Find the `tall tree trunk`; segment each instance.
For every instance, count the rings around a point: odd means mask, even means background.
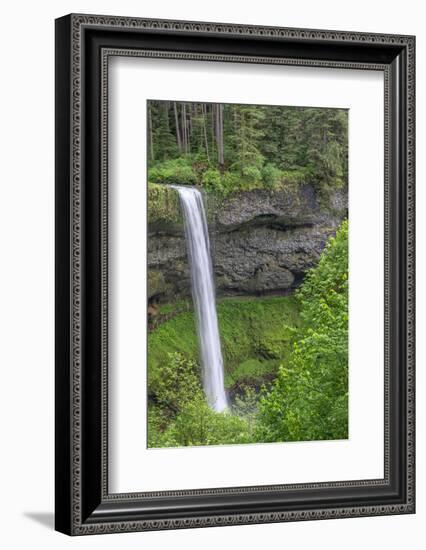
[[[219,152],[218,158],[220,167],[222,168],[225,163],[225,158],[223,147],[223,104],[221,103],[219,104],[218,115],[219,122],[218,125],[218,138],[219,136],[218,143],[218,154]]]
[[[185,110],[185,104],[182,104],[181,109],[181,115],[182,135],[182,148],[183,152],[186,152],[186,146],[185,139],[186,141],[185,122],[186,115]]]
[[[169,111],[170,107],[170,102],[165,100],[164,105],[165,112],[165,116],[167,131],[170,131]]]
[[[174,108],[176,130],[176,134],[177,142],[179,153],[183,152],[182,151],[182,141],[179,123],[179,119],[177,106],[176,102],[173,102]]]
[[[186,110],[186,106],[184,102],[182,105],[182,133],[183,149],[184,153],[187,153],[187,125]]]
[[[212,158],[216,154],[215,149],[215,137],[216,133],[215,124],[215,106],[211,104],[210,108],[211,116],[211,140]]]
[[[209,151],[207,133],[207,123],[206,118],[207,120],[207,114],[206,105],[202,103],[202,111],[203,125],[205,142],[206,154],[208,162],[209,164],[210,162]]]
[[[219,155],[220,157],[219,150],[219,109],[219,105],[215,103],[214,112],[215,110],[215,115],[214,119],[215,123],[215,139],[217,152],[218,158],[218,163],[219,161]]]
[[[191,106],[188,110],[187,117],[188,115],[187,132],[187,153],[191,153],[191,145],[192,125],[192,120],[193,106]]]
[[[148,115],[149,135],[149,147],[150,157],[153,162],[154,160],[154,153],[153,138],[152,119],[152,115],[151,106],[149,103],[148,108]]]
[[[223,167],[224,163],[224,152],[223,129],[223,104],[217,104],[217,109],[216,124],[217,132],[216,137],[218,152],[218,162],[221,168]]]

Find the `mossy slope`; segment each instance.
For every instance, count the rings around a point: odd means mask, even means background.
[[[257,385],[266,377],[273,375],[276,371],[280,362],[285,361],[290,351],[292,336],[292,328],[299,325],[299,312],[297,300],[292,296],[280,296],[263,298],[228,298],[219,300],[217,307],[225,369],[225,384],[229,389],[242,382]],[[193,312],[183,312],[156,328],[148,337],[148,386],[150,395],[155,393],[158,382],[161,378],[162,365],[166,364],[169,353],[178,352],[187,358],[199,361],[196,327]]]

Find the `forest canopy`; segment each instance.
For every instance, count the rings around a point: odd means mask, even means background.
[[[153,183],[169,183],[198,184],[206,189],[226,194],[235,190],[256,187],[274,187],[286,184],[311,183],[321,192],[345,186],[347,182],[348,166],[348,113],[346,109],[282,106],[267,106],[235,104],[194,103],[150,100],[148,104],[148,180]]]

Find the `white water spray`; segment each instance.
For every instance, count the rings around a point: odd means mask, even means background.
[[[193,301],[196,313],[205,391],[208,403],[215,411],[220,412],[228,408],[228,403],[224,387],[223,361],[221,350],[216,308],[214,282],[208,230],[202,196],[199,191],[191,187],[171,185],[178,191],[183,214],[187,249],[191,276]]]

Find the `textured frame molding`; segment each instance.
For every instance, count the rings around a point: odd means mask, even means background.
[[[57,244],[56,465],[56,529],[74,535],[164,529],[408,513],[414,513],[414,137],[415,130],[414,59],[415,37],[298,29],[84,15],[72,15],[57,20],[56,44],[57,52],[56,176]],[[107,93],[108,58],[114,55],[254,63],[267,63],[384,71],[385,81],[385,461],[385,476],[383,480],[344,481],[340,482],[150,493],[108,494],[107,442],[108,366],[107,341],[108,298],[107,209],[108,192]],[[396,443],[404,446],[404,456],[400,457],[399,490],[391,496],[359,505],[309,504],[305,510],[275,502],[273,511],[260,505],[242,513],[242,504],[232,512],[197,513],[152,515],[141,506],[142,499],[211,498],[238,496],[241,502],[251,494],[303,494],[307,491],[341,491],[388,488],[396,484],[391,474]],[[304,55],[304,50],[287,56],[219,52],[176,50],[168,44],[160,48],[123,45],[127,38],[133,43],[138,36],[147,40],[160,36],[175,40],[184,37],[189,44],[193,38],[215,38],[215,46],[231,38],[239,48],[247,41],[256,41],[267,50],[270,44],[323,46],[323,59]],[[400,398],[404,419],[398,433],[391,430],[393,408],[392,395]],[[94,303],[98,331],[93,346],[86,327]],[[392,108],[397,100],[406,105],[406,120],[394,120]],[[401,387],[391,386],[391,360],[397,364]],[[404,339],[396,353],[392,345],[391,332],[398,329]],[[98,164],[90,166],[88,147],[99,147]],[[392,291],[399,288],[400,305],[392,306]],[[87,434],[95,435],[100,448],[90,448]],[[396,260],[402,262],[394,278],[390,268]],[[93,78],[98,78],[100,97],[92,90]],[[96,104],[100,112],[99,119],[89,122]],[[342,59],[333,59],[339,49],[350,53]],[[91,284],[96,291],[96,301],[89,303]],[[95,198],[99,206],[93,213],[88,205]],[[369,59],[367,45],[376,52],[374,60]],[[90,283],[93,264],[96,268],[95,282]],[[113,31],[93,45],[105,31]],[[94,405],[87,403],[92,395],[96,397]],[[361,48],[368,53],[358,60]],[[391,189],[392,178],[396,178],[396,189]],[[92,243],[88,233],[96,233]],[[96,370],[89,373],[97,359]]]

